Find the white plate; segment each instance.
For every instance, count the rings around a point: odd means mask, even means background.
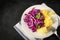
[[[45,38],[50,36],[54,33],[51,31],[49,33],[48,32],[46,36],[42,35],[41,35],[36,32],[33,33],[27,26],[23,19],[24,19],[25,16],[23,15],[27,14],[31,9],[32,11],[32,8],[40,9],[41,10],[46,9],[50,11],[51,11],[55,12],[49,7],[45,5],[47,4],[42,3],[44,4],[38,5],[34,5],[26,9],[22,15],[21,20],[21,27],[22,25],[21,29],[23,30],[21,30],[24,34],[26,36],[31,39],[34,38]],[[51,26],[56,27],[58,26],[58,18],[56,14],[53,16],[53,18],[55,21],[55,23]]]

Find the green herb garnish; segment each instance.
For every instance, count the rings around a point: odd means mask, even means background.
[[[39,12],[36,16],[36,18],[39,18],[37,19],[41,18],[41,14]]]

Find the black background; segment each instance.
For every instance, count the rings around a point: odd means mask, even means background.
[[[59,12],[60,14],[60,1],[56,0],[35,0],[37,1],[33,0],[1,0],[0,3],[0,40],[24,40],[17,32],[13,27],[14,25],[20,21],[21,16],[25,9],[29,7],[30,6],[37,4],[45,3],[50,7],[59,15],[60,15]],[[53,34],[53,35],[49,37],[44,39],[45,40],[58,40],[57,36]],[[60,34],[60,33],[59,29],[60,31],[60,27],[59,26],[57,30],[58,32],[57,32],[59,36]]]

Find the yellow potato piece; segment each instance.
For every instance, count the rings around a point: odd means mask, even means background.
[[[48,15],[50,16],[55,14],[55,12],[49,12]]]
[[[46,28],[47,27],[49,26],[49,20],[44,20],[44,24]]]
[[[45,28],[46,27],[48,27],[52,25],[53,23],[52,19],[50,19],[46,18],[44,21]]]
[[[53,23],[53,22],[50,18],[49,23],[50,21],[50,27]]]
[[[47,15],[45,17],[45,21],[47,19],[51,19],[51,17]]]
[[[45,17],[46,16],[48,12],[45,8],[43,11],[42,9],[42,13]]]
[[[42,27],[44,28],[37,29],[37,32],[43,35],[44,35],[48,32],[46,27]]]

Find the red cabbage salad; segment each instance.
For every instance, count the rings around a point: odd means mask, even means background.
[[[33,8],[32,7],[32,11],[31,9],[27,14],[25,14],[24,22],[29,26],[27,27],[33,31],[31,32],[36,32],[37,30],[38,29],[42,27],[44,27],[44,17],[41,11],[41,10]]]

